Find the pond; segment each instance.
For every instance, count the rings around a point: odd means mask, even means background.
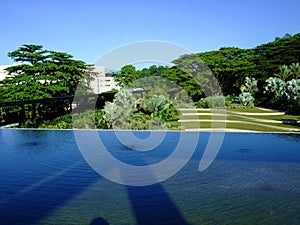
[[[206,170],[200,172],[198,168],[209,139],[211,133],[199,133],[199,139],[194,153],[185,166],[173,176],[164,181],[145,186],[135,186],[118,184],[107,179],[95,172],[85,160],[76,143],[73,131],[59,130],[27,130],[1,129],[0,134],[0,224],[119,224],[244,224],[299,224],[300,218],[300,135],[294,134],[260,133],[226,133],[224,140],[216,158]],[[135,151],[121,144],[113,131],[97,131],[112,156],[125,163],[142,166],[159,162],[171,154],[180,136],[180,132],[166,132],[164,141],[154,149],[150,151]],[[136,136],[147,138],[148,132],[136,132]]]

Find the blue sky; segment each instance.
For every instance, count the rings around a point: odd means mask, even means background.
[[[43,45],[45,49],[61,51],[70,53],[74,58],[83,60],[88,63],[93,63],[101,56],[115,47],[136,41],[151,40],[158,40],[170,42],[184,47],[194,52],[216,50],[223,46],[234,46],[244,48],[250,48],[273,40],[278,36],[282,37],[285,33],[295,34],[299,32],[300,24],[300,0],[204,0],[148,0],[134,0],[121,1],[113,0],[108,1],[96,0],[8,0],[0,2],[0,22],[1,26],[0,41],[0,65],[13,62],[7,57],[7,53],[16,49],[24,43],[39,44]]]

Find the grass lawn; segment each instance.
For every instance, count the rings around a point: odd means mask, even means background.
[[[258,113],[268,113],[273,112],[277,112],[279,111],[270,110],[266,110],[254,107],[255,108],[235,108],[231,109],[231,108],[226,109],[227,111],[240,112]]]
[[[284,130],[283,130],[279,128],[267,127],[259,125],[253,124],[234,123],[226,123],[225,125],[223,122],[221,127],[221,123],[214,123],[213,129],[214,128],[218,128],[222,129],[226,128],[228,129],[247,130],[255,131],[274,132],[288,132]],[[208,122],[203,122],[199,123],[185,123],[181,126],[185,129],[208,128],[212,128],[212,123]]]
[[[300,131],[300,124],[291,124],[277,123],[283,120],[293,120],[297,121],[300,120],[300,115],[285,115],[287,114],[279,115],[263,115],[266,113],[277,113],[277,111],[268,110],[264,110],[259,108],[251,108],[247,109],[228,109],[225,115],[206,115],[211,111],[210,109],[202,110],[197,110],[198,114],[194,115],[188,114],[185,113],[192,113],[196,112],[185,110],[181,111],[183,114],[180,119],[183,120],[195,120],[191,122],[182,122],[182,127],[186,129],[197,128],[212,128],[212,123],[207,121],[203,122],[197,120],[212,120],[215,122],[213,124],[214,128],[224,128],[224,127],[232,129],[251,130],[255,131],[276,132],[283,132]],[[261,115],[247,115],[243,114],[239,115],[238,112],[247,113],[261,113]],[[216,122],[216,120],[225,120],[227,121],[226,125],[224,122]],[[268,120],[266,121],[256,121],[259,120]]]

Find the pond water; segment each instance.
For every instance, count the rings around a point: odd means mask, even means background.
[[[167,180],[156,184],[145,186],[126,186],[109,181],[94,171],[84,159],[76,144],[73,131],[45,130],[11,130],[1,129],[0,134],[0,218],[1,224],[113,224],[181,224],[299,224],[300,218],[300,135],[293,134],[249,133],[226,133],[222,146],[216,158],[207,170],[199,172],[198,167],[209,138],[210,133],[201,133],[197,147],[192,157],[183,169]],[[124,147],[117,139],[113,131],[98,131],[99,136],[105,141],[112,155],[122,161],[130,164],[145,165],[161,161],[171,153],[181,132],[167,132],[164,142],[152,151],[142,152],[136,152]],[[150,134],[140,132],[136,134],[145,137]]]

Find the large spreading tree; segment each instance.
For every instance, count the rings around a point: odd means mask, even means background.
[[[84,92],[88,92],[90,90],[89,83],[93,78],[93,74],[91,71],[91,66],[82,61],[73,59],[71,55],[67,53],[45,50],[42,45],[25,44],[16,50],[8,53],[8,56],[14,60],[16,64],[5,69],[8,74],[0,83],[1,88],[0,93],[2,101],[17,101],[58,97],[74,95],[79,82],[81,83],[80,87]],[[34,121],[31,126],[37,126],[37,122],[57,116],[68,112],[70,102],[58,102],[53,105],[39,104],[31,105],[27,105],[21,109],[14,108],[13,110],[20,110],[19,113],[23,117],[20,122],[25,122],[25,120]]]
[[[251,76],[251,72],[254,68],[254,64],[250,60],[252,54],[252,50],[243,49],[232,47],[227,48],[223,47],[216,51],[212,51],[201,53],[194,54],[184,55],[177,59],[173,61],[176,65],[178,65],[182,68],[195,64],[194,68],[195,67],[200,65],[204,68],[198,69],[200,71],[204,71],[208,69],[208,68],[212,71],[206,73],[206,77],[200,74],[199,78],[201,83],[205,84],[206,83],[205,79],[209,80],[213,73],[222,89],[222,91],[225,95],[230,94],[235,94],[239,93],[240,86],[243,81],[247,76]],[[212,82],[208,82],[209,85]]]
[[[91,78],[87,72],[90,66],[84,62],[79,60],[75,60],[70,54],[66,53],[46,50],[40,45],[24,44],[18,49],[12,52],[8,53],[8,56],[14,60],[18,64],[6,68],[8,75],[1,83],[3,88],[2,93],[2,98],[7,101],[18,100],[47,98],[72,95],[75,93],[79,81],[82,80],[86,85],[86,90],[88,90],[88,83]]]

